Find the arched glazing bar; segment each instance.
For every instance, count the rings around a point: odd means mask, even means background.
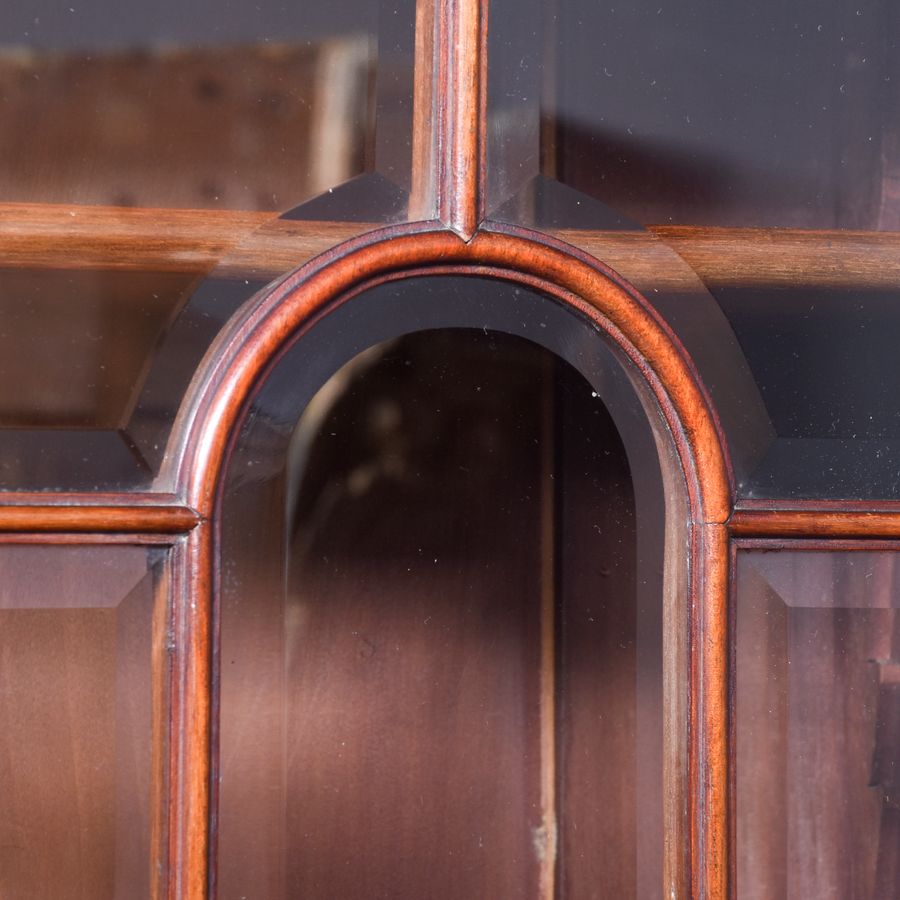
[[[489,17],[503,27],[490,30],[486,134],[488,217],[535,223],[604,260],[656,302],[686,343],[716,401],[735,462],[739,503],[753,509],[828,501],[895,503],[898,407],[892,336],[896,332],[898,143],[893,113],[898,19],[892,4],[878,0],[860,7],[837,1],[815,7],[767,2],[725,17],[704,0],[673,7],[644,3],[600,6],[570,0],[524,5],[491,0]],[[699,340],[684,318],[693,315],[702,321]]]
[[[1,14],[6,113],[25,110],[0,153],[4,182],[0,274],[5,304],[3,502],[0,519],[10,585],[3,616],[37,621],[64,596],[55,637],[11,642],[52,663],[56,637],[93,621],[105,649],[90,661],[81,642],[70,659],[92,662],[99,684],[127,674],[153,690],[153,709],[134,733],[140,759],[152,743],[154,888],[162,896],[201,898],[209,894],[211,722],[216,714],[213,671],[217,496],[229,435],[289,336],[378,279],[445,275],[498,278],[551,297],[631,347],[624,365],[643,379],[666,424],[685,483],[690,597],[690,691],[685,872],[670,874],[687,895],[725,897],[732,865],[749,893],[791,883],[804,895],[893,886],[892,732],[896,671],[892,545],[874,539],[898,537],[894,333],[897,279],[896,128],[889,114],[896,79],[896,14],[890,3],[808,5],[763,3],[725,18],[703,0],[679,8],[519,4],[507,15],[502,0],[378,5],[389,25],[380,30],[375,3],[356,17],[344,3],[330,11],[363,40],[327,40],[311,49],[251,45],[299,33],[289,10],[267,6],[252,22],[234,5],[209,31],[207,16],[179,15],[189,34],[174,52],[120,53],[109,40],[122,32],[166,38],[165,18],[144,5],[136,18],[106,16],[98,0],[34,22],[12,7]],[[202,140],[234,121],[235,84],[301,83],[310,64],[338,92],[256,91],[247,140],[165,166],[142,166],[124,194],[113,177],[131,156],[116,141],[158,149],[169,113],[185,112]],[[319,153],[315,174],[258,136],[297,132],[300,106],[324,124],[344,124],[341,154]],[[790,756],[802,756],[827,738],[828,781],[796,766],[804,791],[784,792]],[[261,164],[220,174],[218,151],[255,146]],[[162,128],[145,130],[138,98],[167,97]],[[802,841],[820,825],[840,847],[826,854],[804,853]],[[824,784],[853,811],[853,841],[845,841]],[[115,66],[133,67],[154,89],[127,96]],[[137,652],[116,660],[112,624],[119,616]],[[97,596],[66,587],[66,572],[96,574]],[[785,712],[799,700],[819,703],[801,731]],[[726,623],[732,617],[734,708],[728,702]],[[833,709],[862,739],[844,754]],[[729,831],[728,746],[739,764]],[[759,762],[753,721],[774,738],[769,755]],[[12,717],[42,708],[28,699],[34,682],[14,700]],[[371,175],[306,204],[312,194],[358,173]],[[768,855],[766,878],[749,881],[756,850]],[[146,817],[127,856],[139,872]],[[73,128],[52,134],[60,96]],[[72,687],[76,704],[92,704],[87,678]],[[188,89],[178,94],[159,89],[167,71]],[[45,758],[18,743],[13,758],[26,763]],[[64,671],[47,666],[47,683],[67,688]],[[110,857],[76,873],[108,875]],[[735,597],[727,603],[730,534]],[[217,178],[192,181],[175,175],[208,170]],[[116,799],[102,773],[104,809]],[[840,694],[845,680],[866,703]],[[95,721],[114,725],[109,704]],[[729,833],[744,845],[727,853]]]
[[[675,520],[688,527],[689,552],[679,558],[687,565],[692,614],[689,626],[693,648],[702,634],[703,647],[688,660],[678,654],[667,657],[692,684],[687,708],[671,702],[670,713],[689,717],[691,742],[680,751],[687,753],[689,823],[668,859],[693,860],[693,874],[675,864],[666,870],[670,882],[693,881],[695,890],[721,890],[709,882],[724,877],[726,756],[722,714],[725,707],[725,549],[723,524],[729,514],[731,493],[729,469],[710,404],[686,356],[665,325],[638,296],[619,286],[611,273],[561,250],[508,235],[483,234],[467,244],[445,234],[419,232],[381,242],[361,242],[348,259],[307,268],[232,324],[231,332],[222,335],[176,431],[182,444],[171,447],[170,458],[182,461],[175,480],[205,518],[217,521],[221,475],[246,406],[285,345],[309,329],[335,304],[351,306],[362,288],[409,274],[466,273],[498,276],[546,291],[599,328],[627,356],[626,369],[659,404],[685,486],[685,506]],[[203,525],[190,536],[187,549],[197,564],[188,590],[196,601],[181,624],[186,642],[203,641],[209,631],[218,549],[211,525]],[[201,645],[184,670],[183,714],[195,717],[189,759],[205,759],[210,737],[202,699],[194,694],[206,682],[209,662]],[[189,806],[179,825],[183,842],[203,824],[208,801],[204,780],[187,771],[180,774],[195,793],[195,812]]]

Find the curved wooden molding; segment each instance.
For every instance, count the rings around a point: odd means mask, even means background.
[[[726,900],[728,888],[727,596],[728,562],[727,522],[732,509],[733,481],[727,452],[714,409],[685,349],[647,301],[610,269],[567,245],[522,229],[503,226],[481,231],[468,241],[432,222],[386,228],[354,240],[307,264],[237,314],[210,349],[196,377],[174,428],[163,477],[204,521],[191,534],[186,569],[184,633],[197,650],[185,664],[173,721],[183,740],[173,778],[174,795],[191,798],[172,825],[171,861],[180,896],[200,900],[209,888],[203,877],[208,857],[210,661],[215,573],[213,564],[215,516],[223,472],[246,410],[276,362],[316,321],[352,298],[364,304],[366,289],[392,279],[441,274],[486,276],[524,284],[543,292],[593,324],[628,362],[626,367],[644,395],[651,394],[660,409],[685,480],[693,564],[690,569],[691,669],[690,747],[689,751],[691,878],[693,896]]]
[[[566,245],[515,227],[480,232],[468,243],[450,232],[417,225],[380,230],[353,241],[299,269],[233,321],[210,350],[179,416],[167,456],[178,494],[204,517],[212,516],[218,480],[229,441],[246,406],[270,366],[286,348],[327,311],[386,279],[434,274],[483,275],[523,283],[551,295],[588,320],[617,345],[655,397],[671,431],[688,484],[692,523],[724,524],[732,510],[733,487],[731,469],[719,423],[700,378],[680,342],[647,301],[610,269]]]
[[[744,501],[737,506],[728,525],[733,537],[775,540],[798,538],[828,538],[836,540],[855,538],[873,540],[900,537],[900,503],[867,501]]]
[[[441,172],[438,188],[438,213],[441,220],[465,239],[471,238],[482,219],[484,212],[484,142],[487,77],[486,49],[488,0],[450,0],[442,6],[443,21],[440,31],[440,62],[439,85],[435,96],[453,98],[451,103],[441,110],[441,136],[437,143],[438,161]]]
[[[121,540],[123,535],[175,535],[187,533],[199,523],[200,518],[194,510],[180,503],[174,496],[145,494],[89,495],[53,494],[9,494],[0,502],[0,533],[63,534],[86,534],[105,535]]]

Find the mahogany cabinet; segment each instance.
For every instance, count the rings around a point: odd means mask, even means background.
[[[575,0],[342,0],[338,4],[89,2],[71,7],[33,0],[0,10],[0,798],[0,897],[16,900],[103,898],[486,898],[580,900],[598,897],[881,900],[900,896],[900,161],[898,12],[889,0],[601,5]]]

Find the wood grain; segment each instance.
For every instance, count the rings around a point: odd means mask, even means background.
[[[250,308],[221,335],[176,425],[168,455],[173,468],[169,474],[182,496],[206,518],[215,515],[217,486],[246,406],[272,364],[322,314],[371,287],[396,278],[428,274],[492,276],[536,288],[592,322],[618,347],[631,372],[658,404],[668,425],[660,440],[670,446],[688,490],[684,519],[701,524],[696,552],[705,562],[694,568],[693,607],[700,610],[693,634],[695,672],[693,742],[690,754],[696,794],[692,803],[693,877],[699,895],[724,900],[727,890],[727,691],[725,655],[727,568],[727,543],[723,526],[732,510],[730,469],[718,425],[696,372],[669,331],[644,300],[610,270],[556,242],[511,227],[503,233],[482,232],[466,243],[453,234],[414,224],[389,228],[360,238],[302,268]],[[189,593],[199,609],[211,609],[211,587],[208,576],[198,577]],[[202,806],[198,794],[197,814],[182,838],[191,842],[190,856],[205,838],[199,813]],[[198,792],[203,776],[193,775]],[[192,765],[204,765],[194,755]],[[678,865],[668,870],[677,877]]]
[[[221,266],[221,275],[241,278],[256,271],[272,278],[368,228],[357,223],[283,221],[271,213],[42,204],[20,204],[0,203],[0,266],[7,268],[37,269],[145,271],[200,274]]]
[[[61,533],[91,532],[98,534],[124,534],[173,535],[188,532],[198,524],[199,518],[196,512],[167,496],[121,494],[98,497],[95,503],[89,495],[60,495],[52,497],[54,503],[47,502],[49,495],[7,495],[0,506],[0,532]]]
[[[213,608],[212,526],[204,523],[173,548],[171,588],[173,653],[170,686],[170,708],[171,738],[168,755],[169,790],[168,800],[167,896],[181,900],[200,900],[207,897],[209,885],[211,738],[211,710],[215,687],[212,680]]]
[[[728,606],[729,590],[728,532],[723,525],[706,525],[695,529],[692,557],[694,561],[693,589],[697,611],[692,626],[692,733],[691,774],[692,874],[693,896],[713,900],[725,900],[729,897],[731,857],[729,845],[730,822],[729,763],[730,743]]]
[[[119,47],[117,42],[54,42],[21,36],[18,50],[5,47],[0,60],[0,120],[6,139],[0,147],[0,196],[8,200],[115,204],[125,206],[220,207],[260,210],[287,209],[360,173],[363,164],[369,80],[374,66],[374,44],[362,25],[346,36],[300,40],[295,25],[263,42],[259,33],[194,42],[173,22],[165,47],[151,39]]]
[[[647,535],[638,535],[634,478],[623,443],[607,410],[597,406],[589,393],[566,390],[561,383],[556,395],[556,416],[565,426],[558,431],[555,474],[557,545],[558,640],[557,697],[559,829],[559,855],[556,894],[541,894],[541,900],[589,900],[599,893],[611,897],[657,896],[660,890],[663,861],[660,849],[663,774],[657,756],[662,738],[661,680],[660,659],[644,632],[661,613],[658,603],[651,611],[643,605],[639,580],[641,555],[638,547]],[[652,723],[648,733],[641,728],[643,720]],[[660,566],[658,556],[649,565]]]
[[[443,97],[439,146],[442,152],[438,210],[440,220],[465,239],[471,238],[484,216],[484,135],[486,115],[487,68],[486,49],[488,0],[447,0],[441,4],[442,18],[439,46],[440,61],[438,96]]]
[[[729,522],[730,533],[735,537],[780,539],[799,538],[865,538],[870,540],[900,537],[900,504],[872,502],[833,502],[811,501],[802,503],[788,502],[753,505],[745,502],[737,506]]]
[[[168,868],[168,831],[169,809],[168,782],[168,757],[172,744],[178,744],[177,735],[170,734],[169,699],[171,672],[170,640],[172,621],[172,566],[168,561],[153,568],[153,610],[151,628],[151,674],[150,697],[151,738],[150,747],[150,818],[149,859],[145,861],[149,866],[150,900],[165,900]]]
[[[0,205],[0,266],[7,268],[123,270],[198,274],[212,270],[225,277],[273,278],[342,242],[376,226],[372,224],[281,220],[271,213],[8,203]],[[895,288],[900,282],[900,234],[891,232],[829,231],[649,225],[647,231],[598,231],[563,229],[550,234],[589,253],[623,274],[640,290],[693,291],[690,273],[674,261],[669,251],[674,250],[709,288],[734,287],[861,289]],[[445,174],[441,194],[448,224],[456,221],[461,233],[470,234],[479,215],[476,202],[461,199],[479,192],[476,184],[478,148],[470,131],[459,137],[452,177]],[[415,175],[422,211],[427,212],[430,173],[435,166],[429,120],[419,122]],[[426,104],[427,98],[422,85],[417,103]]]
[[[855,290],[897,287],[900,282],[900,233],[867,231],[740,228],[712,228],[671,225],[650,225],[647,229],[669,244],[697,273],[712,291],[718,286],[783,288],[812,287]]]
[[[674,250],[712,292],[721,287],[786,289],[817,288],[854,290],[888,288],[895,289],[900,281],[900,234],[891,232],[703,227],[672,225],[648,225],[646,231],[609,231],[557,230],[553,235],[590,253],[624,275],[640,290],[647,292],[655,289],[690,293],[694,288],[689,273],[673,262],[668,250]]]
[[[32,497],[29,506],[4,508],[11,528],[101,531],[160,529],[174,534],[199,524],[177,549],[173,589],[176,654],[172,693],[173,743],[170,756],[171,798],[169,829],[170,892],[191,899],[206,896],[210,792],[211,664],[213,576],[211,522],[220,475],[245,405],[274,359],[319,315],[385,279],[430,273],[489,275],[537,288],[596,324],[620,349],[631,370],[663,409],[689,489],[689,520],[723,523],[731,512],[729,469],[717,423],[696,372],[649,305],[608,269],[555,242],[512,229],[505,233],[482,233],[467,243],[452,234],[409,224],[362,237],[304,267],[241,316],[220,338],[177,426],[172,448],[179,502],[160,511],[142,496],[131,506],[81,506],[62,510]],[[727,565],[719,529],[711,526],[714,535],[703,546],[704,565],[696,570],[695,598],[703,612],[694,634],[699,676],[692,756],[697,798],[694,807],[695,884],[708,886],[705,896],[724,897],[727,819],[723,811],[727,757],[723,748],[725,669],[721,660],[722,574]]]
[[[0,534],[31,534],[36,542],[41,534],[94,534],[105,539],[120,535],[124,541],[132,534],[167,536],[190,532],[201,520],[200,515],[173,495],[149,493],[87,494],[27,494],[11,492],[4,495],[0,507]],[[835,547],[844,547],[847,539],[882,541],[900,537],[900,505],[876,501],[744,501],[738,504],[728,522],[731,536],[744,540],[832,539]]]
[[[558,673],[562,665],[559,659],[559,639],[557,623],[557,605],[563,599],[557,597],[557,491],[562,491],[562,478],[557,485],[555,464],[558,447],[555,380],[556,359],[545,353],[541,360],[540,408],[539,425],[535,430],[535,439],[540,446],[539,475],[539,539],[536,555],[539,559],[539,619],[540,649],[538,701],[539,723],[540,801],[541,818],[539,830],[543,853],[539,854],[539,900],[555,900],[557,893],[557,871],[559,867],[559,821],[569,813],[559,807],[558,698]]]
[[[398,274],[487,274],[529,285],[559,299],[575,312],[595,322],[626,355],[637,377],[646,383],[663,411],[685,470],[694,521],[725,522],[731,513],[732,475],[720,428],[700,379],[671,332],[647,303],[609,269],[554,242],[510,226],[504,233],[481,232],[468,243],[444,231],[425,231],[421,225],[407,225],[376,231],[344,246],[339,255],[326,254],[288,278],[221,334],[205,371],[200,374],[174,428],[168,456],[172,476],[191,506],[207,517],[211,512],[216,482],[229,437],[247,398],[271,360],[289,340],[295,340],[326,307],[346,301],[367,287]]]

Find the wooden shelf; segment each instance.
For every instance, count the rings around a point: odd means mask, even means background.
[[[896,289],[900,283],[900,233],[822,230],[727,228],[669,225],[649,225],[646,231],[616,232],[559,230],[553,234],[606,262],[642,291],[665,290],[689,293],[697,287],[694,274],[712,291],[723,287],[746,288]],[[681,265],[671,252],[675,252],[688,266]]]
[[[275,277],[345,240],[376,226],[356,223],[282,221],[271,213],[36,204],[0,204],[0,267],[26,269],[151,271],[201,274],[214,271],[226,277]]]
[[[648,228],[673,248],[694,270],[711,289],[721,286],[792,288],[801,286],[840,289],[860,289],[897,288],[900,283],[900,233],[862,231],[741,228],[708,228],[672,225],[652,225]]]
[[[284,221],[269,213],[35,204],[0,204],[0,267],[25,269],[154,271],[204,274],[213,271],[225,277],[274,278],[341,242],[377,226],[364,223]],[[607,231],[557,230],[553,235],[598,257],[647,293],[662,290],[690,292],[698,288],[697,277],[711,290],[724,287],[761,288],[888,289],[900,286],[900,233],[650,225],[646,231]]]

